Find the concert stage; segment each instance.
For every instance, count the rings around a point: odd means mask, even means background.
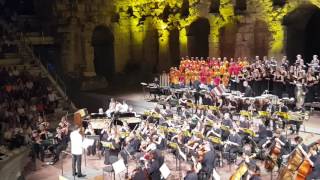
[[[71,155],[64,155],[63,161],[60,160],[56,165],[47,165],[38,161],[37,162],[37,168],[35,172],[31,169],[27,170],[26,180],[40,180],[44,179],[49,180],[57,180],[61,174],[61,163],[63,163],[64,175],[62,176],[68,179],[74,179],[71,175]],[[83,155],[82,166],[83,174],[87,174],[86,178],[81,178],[75,177],[75,179],[100,180],[104,179],[107,180],[112,180],[111,175],[105,172],[103,179],[102,175],[102,168],[106,166],[103,163],[103,156],[100,160],[97,155],[93,157],[91,156],[86,158],[86,166]],[[126,100],[128,104],[133,106],[134,110],[138,113],[142,113],[144,110],[154,108],[155,103],[146,101],[152,98],[147,95],[140,92],[135,93],[115,94],[111,96],[120,100]],[[305,122],[304,126],[301,127],[301,131],[307,130],[308,133],[300,132],[300,136],[304,139],[306,144],[309,144],[320,139],[320,113],[316,111],[311,113],[309,121]],[[112,97],[105,94],[99,93],[81,93],[80,95],[83,106],[81,107],[88,107],[90,112],[96,112],[98,108],[103,107],[106,99]],[[181,161],[181,171],[178,171],[176,164],[176,159],[174,155],[166,150],[162,153],[165,155],[165,164],[170,168],[171,173],[168,179],[171,180],[178,180],[183,179],[187,168],[186,162]],[[222,167],[217,168],[217,173],[221,176],[221,180],[227,180],[236,169],[236,164],[241,163],[241,158],[238,158],[236,163],[228,165],[225,159]],[[277,176],[277,169],[274,170],[275,172],[271,174],[264,169],[264,166],[259,160],[257,164],[262,168],[261,178],[264,180],[270,180],[272,175],[275,180]],[[130,159],[129,164],[129,174],[136,166],[136,162]],[[125,179],[125,171],[116,176],[116,180]],[[86,103],[90,104],[90,107],[85,105]],[[33,166],[30,164],[29,168]],[[294,136],[293,134],[288,136]],[[45,160],[49,162],[49,159]]]
[[[61,173],[61,159],[57,164],[53,165],[44,165],[43,163],[37,162],[37,170],[29,172],[26,178],[28,180],[40,180],[44,179],[49,180],[57,180],[60,176],[66,178],[62,180],[73,180],[73,176],[71,174],[71,155],[64,156],[63,163],[64,172],[62,176]],[[91,156],[86,158],[87,164],[85,166],[83,155],[82,164],[82,173],[88,175],[84,178],[75,177],[75,179],[96,180],[112,180],[111,174],[104,173],[104,179],[102,176],[102,168],[106,166],[103,163],[103,158],[99,159],[98,156]],[[165,155],[165,164],[170,168],[171,173],[168,179],[171,180],[181,180],[185,175],[186,170],[187,166],[186,162],[181,161],[181,172],[177,171],[176,166],[176,162],[178,166],[178,164],[174,155],[166,150],[162,153]],[[223,167],[217,169],[217,173],[221,176],[221,180],[227,180],[237,168],[236,165],[241,162],[241,158],[238,158],[236,163],[228,165],[225,159],[223,163]],[[265,166],[259,161],[256,163],[261,167],[262,171],[261,178],[264,180],[270,180],[272,175],[275,180],[277,176],[277,170],[272,174],[268,172],[263,168]],[[299,133],[307,142],[306,144],[310,143],[316,140],[320,139],[320,135],[316,135],[308,133]],[[129,162],[129,174],[136,166],[135,161],[131,160]],[[116,180],[125,180],[125,171],[115,177]],[[50,159],[46,159],[47,161]]]

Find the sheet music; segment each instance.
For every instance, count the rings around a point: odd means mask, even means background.
[[[161,174],[164,179],[167,179],[170,174],[170,170],[164,162],[163,164],[160,168],[160,170]]]
[[[215,171],[217,170],[213,169],[213,174],[212,175],[214,180],[220,180],[220,175]]]
[[[125,165],[123,160],[121,159],[112,164],[112,166],[116,175],[126,170],[127,169]]]
[[[90,146],[92,146],[94,143],[94,139],[91,139],[85,138],[83,142],[82,143],[82,147],[86,149]]]
[[[181,151],[180,147],[178,147],[178,151],[180,156],[186,161],[187,161],[187,157],[186,154],[185,154]]]

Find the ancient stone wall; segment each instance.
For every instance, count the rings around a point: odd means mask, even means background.
[[[56,19],[57,35],[62,48],[62,63],[66,72],[78,72],[87,75],[94,75],[94,51],[91,40],[94,28],[101,25],[110,29],[114,37],[114,51],[115,73],[127,71],[131,67],[136,67],[144,72],[159,72],[177,64],[179,56],[190,55],[190,39],[194,39],[189,33],[190,25],[198,19],[203,18],[208,20],[210,28],[208,38],[208,56],[245,57],[252,58],[256,55],[266,55],[279,57],[285,53],[285,27],[282,23],[284,16],[303,4],[311,4],[320,7],[320,0],[290,0],[283,6],[274,6],[272,0],[246,0],[246,10],[235,9],[235,0],[220,0],[219,12],[210,12],[211,3],[216,0],[138,0],[134,1],[128,0],[55,0],[52,16]]]

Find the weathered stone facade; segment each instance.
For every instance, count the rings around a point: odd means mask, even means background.
[[[61,46],[61,59],[65,72],[79,72],[89,76],[95,74],[94,57],[94,51],[92,39],[93,33],[97,26],[103,26],[109,29],[114,37],[114,58],[115,72],[123,72],[129,67],[137,65],[143,71],[158,71],[165,70],[169,67],[176,64],[179,56],[190,55],[189,42],[192,37],[188,37],[189,25],[199,18],[206,18],[210,25],[210,31],[208,35],[208,56],[246,57],[251,58],[256,55],[266,55],[279,57],[285,53],[285,33],[286,29],[282,22],[285,15],[306,4],[315,7],[320,7],[320,0],[290,0],[282,7],[274,6],[272,0],[246,0],[246,10],[239,12],[235,10],[235,0],[220,0],[220,8],[218,13],[209,13],[209,7],[214,0],[112,0],[51,0],[53,4],[52,14],[57,30],[57,37]]]

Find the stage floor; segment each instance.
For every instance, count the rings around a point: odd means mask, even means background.
[[[64,169],[64,176],[73,179],[71,175],[71,159],[70,155],[65,155],[62,163],[61,159],[56,165],[48,165],[39,161],[36,164],[36,171],[34,171],[34,164],[31,163],[26,169],[26,180],[57,180],[61,174],[62,164]],[[146,101],[152,98],[147,95],[140,92],[133,92],[135,93],[112,94],[112,96],[120,100],[126,100],[129,105],[132,105],[136,112],[141,113],[146,109],[152,109],[156,103]],[[77,108],[87,107],[90,112],[97,112],[99,107],[103,107],[106,99],[111,97],[111,96],[101,93],[81,93],[79,97],[80,97],[78,104],[83,107],[79,107]],[[308,144],[320,139],[320,112],[315,111],[311,115],[310,120],[304,123],[306,132],[301,132],[300,134],[306,142]],[[96,156],[94,157],[86,157],[86,167],[83,158],[82,165],[83,174],[88,174],[88,177],[80,179],[101,180],[102,178],[102,168],[106,166],[102,163],[104,158],[100,159]],[[181,162],[181,174],[176,169],[176,163],[174,155],[164,150],[165,158],[165,162],[171,171],[171,174],[168,179],[173,180],[183,179],[185,174],[186,166],[186,162]],[[221,168],[217,169],[218,174],[220,174],[222,180],[227,180],[231,176],[231,172],[235,171],[236,167],[234,164],[230,165],[227,165],[225,160],[225,165]],[[262,164],[258,162],[261,166],[262,172],[262,179],[267,180],[271,179],[271,174],[265,171]],[[129,165],[129,173],[136,167],[134,160],[130,160]],[[115,178],[120,179],[124,180],[124,172]],[[110,175],[105,174],[104,179],[107,180],[112,179]],[[273,173],[275,180],[277,173]],[[238,158],[238,164],[242,159]],[[304,130],[304,126],[300,129]]]

